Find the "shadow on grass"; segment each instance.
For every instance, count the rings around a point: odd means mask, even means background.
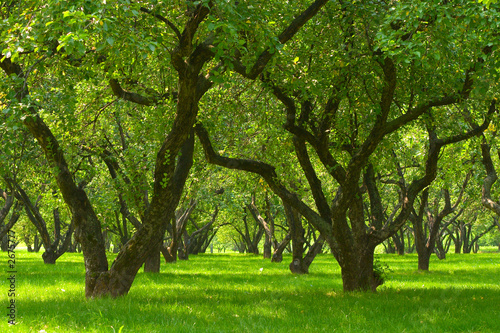
[[[319,257],[311,267],[311,275],[293,276],[287,269],[289,257],[279,264],[272,264],[257,257],[226,255],[198,256],[189,261],[170,265],[162,265],[162,274],[139,273],[128,296],[115,299],[84,300],[84,268],[80,258],[72,255],[62,259],[55,265],[45,265],[36,259],[20,262],[17,307],[19,324],[13,327],[0,326],[1,332],[88,332],[134,332],[301,332],[305,330],[313,332],[500,332],[500,305],[499,266],[496,257],[451,258],[449,262],[433,262],[436,270],[429,273],[419,273],[412,267],[414,257],[382,257],[394,269],[387,284],[381,287],[379,293],[343,293],[338,268],[330,257]]]

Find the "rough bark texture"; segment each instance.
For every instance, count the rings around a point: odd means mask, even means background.
[[[291,236],[289,232],[285,237],[278,245],[274,251],[271,260],[271,262],[278,262],[276,263],[282,262],[283,258],[283,252],[291,241]]]

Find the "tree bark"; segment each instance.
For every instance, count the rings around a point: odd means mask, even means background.
[[[290,242],[291,238],[291,236],[289,232],[285,237],[278,245],[274,251],[271,260],[271,262],[278,262],[276,263],[282,262],[283,258],[283,252]]]
[[[144,265],[144,272],[147,273],[159,273],[160,271],[161,253],[160,249],[161,245],[159,242],[152,250],[150,254],[146,259]]]

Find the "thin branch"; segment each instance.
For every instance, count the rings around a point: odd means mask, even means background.
[[[161,15],[154,13],[151,11],[143,7],[140,7],[140,10],[143,12],[151,15],[163,22],[173,30],[176,35],[177,39],[180,40],[181,38],[181,34],[177,27],[170,21],[166,18]]]

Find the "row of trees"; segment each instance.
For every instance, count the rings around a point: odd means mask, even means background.
[[[16,196],[40,235],[50,262],[71,245],[71,232],[81,246],[86,263],[86,297],[126,295],[140,267],[158,271],[161,252],[167,261],[207,247],[218,214],[245,210],[243,221],[253,219],[259,226],[252,238],[248,228],[238,230],[248,249],[255,249],[259,234],[266,236],[265,254],[273,248],[277,261],[287,242],[292,242],[294,272],[306,273],[310,263],[326,242],[341,267],[344,290],[375,290],[382,281],[374,268],[374,248],[390,239],[395,240],[405,224],[412,224],[421,269],[428,268],[429,257],[453,216],[457,221],[464,205],[482,200],[483,206],[500,214],[493,192],[496,176],[491,150],[495,151],[498,67],[498,7],[469,1],[300,1],[293,4],[277,1],[110,1],[106,2],[13,0],[1,4],[1,67],[5,75],[1,84],[2,136],[2,175],[8,197]],[[111,267],[107,267],[105,229],[116,234],[123,245]],[[281,207],[289,229],[277,238],[272,207]],[[53,238],[47,231],[47,217],[40,212],[38,204],[45,201],[57,228]],[[191,218],[200,205],[208,218],[206,228]],[[307,248],[303,220],[315,230]],[[481,179],[486,172],[482,195],[469,178]],[[227,168],[239,171],[224,177]],[[163,235],[171,235],[166,247]],[[32,200],[40,192],[44,198]],[[425,224],[430,232],[426,241]]]

